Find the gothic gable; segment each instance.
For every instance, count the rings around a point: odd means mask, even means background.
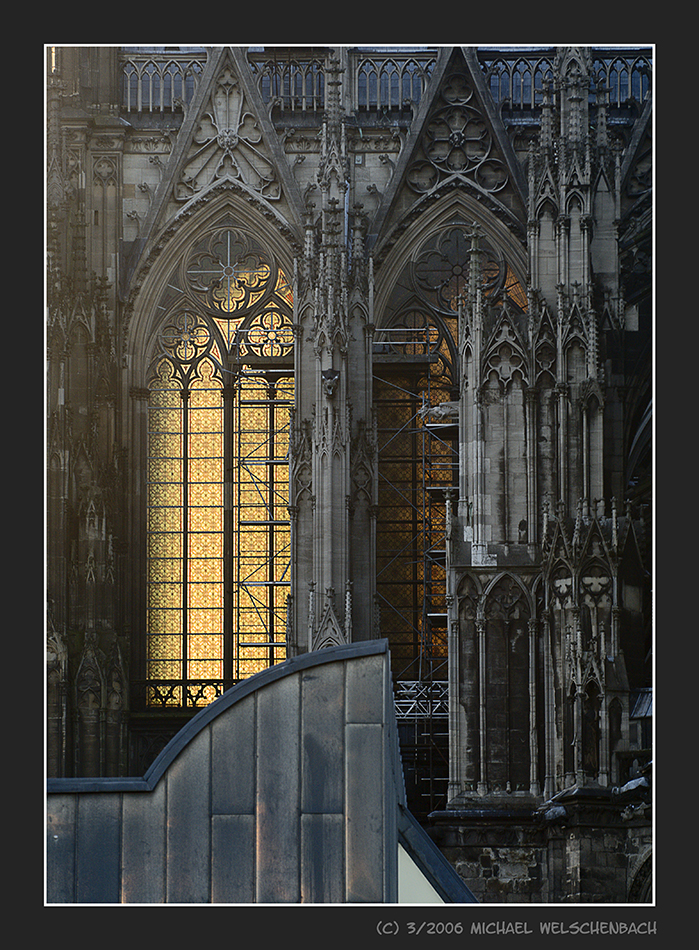
[[[536,192],[536,217],[540,218],[545,208],[547,209],[550,215],[555,218],[558,212],[558,188],[552,168],[547,160]]]
[[[371,230],[379,239],[396,218],[444,195],[454,188],[465,190],[486,206],[508,225],[518,230],[523,226],[526,206],[526,182],[490,93],[487,88],[474,50],[470,48],[449,50],[444,48],[438,61],[428,95],[421,104],[394,171],[393,178],[376,213]]]
[[[334,646],[339,646],[347,642],[346,637],[341,627],[333,606],[332,602],[329,600],[322,615],[317,632],[314,637],[313,646],[314,651]]]
[[[245,49],[224,47],[209,51],[207,62],[167,163],[134,249],[136,253],[180,215],[223,188],[237,191],[269,217],[300,225],[302,201],[279,139],[245,60]]]
[[[200,190],[211,186],[221,179],[228,178],[240,181],[270,202],[278,202],[282,195],[282,186],[263,136],[260,124],[252,109],[252,105],[230,60],[224,60],[212,85],[205,109],[199,116],[189,150],[173,190],[175,201],[186,201]]]

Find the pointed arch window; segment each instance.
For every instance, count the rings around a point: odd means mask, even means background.
[[[449,525],[448,508],[459,501],[459,404],[462,382],[460,323],[460,302],[472,291],[471,260],[480,260],[479,289],[494,314],[526,310],[527,296],[505,254],[470,222],[454,218],[433,231],[404,266],[389,297],[374,338],[373,365],[373,398],[377,422],[378,452],[378,506],[376,522],[376,592],[381,615],[381,632],[389,639],[396,695],[421,700],[399,719],[401,754],[410,783],[408,794],[411,810],[418,816],[445,806],[448,780],[448,723],[439,697],[448,691],[449,603],[446,562]]]
[[[525,312],[527,305],[526,292],[502,250],[478,230],[473,222],[454,220],[446,223],[426,239],[419,252],[405,267],[390,298],[374,341],[374,372],[373,393],[378,425],[379,507],[377,518],[377,590],[383,629],[389,637],[396,679],[446,678],[447,634],[446,584],[446,500],[458,486],[459,431],[457,403],[460,395],[459,302],[469,294],[470,261],[477,252],[480,263],[480,288],[490,308],[499,313],[506,304],[512,311]]]
[[[189,707],[206,705],[234,683],[286,658],[286,605],[290,582],[290,527],[288,511],[288,430],[294,394],[293,370],[292,295],[286,276],[267,249],[249,232],[229,225],[209,231],[192,246],[168,280],[160,302],[165,313],[148,379],[147,572],[145,656],[146,706]]]

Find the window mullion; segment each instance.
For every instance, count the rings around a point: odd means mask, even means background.
[[[182,700],[183,705],[188,705],[187,699],[188,665],[188,648],[189,626],[188,622],[189,608],[189,580],[190,576],[189,555],[189,531],[190,515],[189,504],[190,500],[189,487],[189,457],[190,453],[189,436],[189,389],[183,388],[181,392],[183,406],[182,413],[183,425],[182,447],[182,468],[183,490],[182,509],[183,513],[182,522],[182,659],[181,674],[183,695]]]
[[[235,635],[234,624],[233,594],[235,579],[233,575],[235,536],[234,538],[236,501],[234,494],[235,483],[234,474],[234,428],[236,423],[235,414],[235,386],[226,386],[223,392],[224,472],[224,539],[223,546],[224,566],[223,570],[224,588],[224,661],[223,670],[224,680],[228,683],[237,678],[233,667],[234,647],[233,639]]]
[[[275,612],[277,592],[274,583],[276,579],[275,562],[275,499],[274,495],[276,474],[275,469],[275,390],[274,383],[269,383],[268,398],[269,402],[267,423],[269,436],[269,446],[267,470],[267,500],[269,521],[268,530],[268,554],[267,579],[269,583],[268,590],[268,627],[270,644],[274,643],[276,631]],[[274,661],[274,646],[269,646],[268,655],[270,666]]]

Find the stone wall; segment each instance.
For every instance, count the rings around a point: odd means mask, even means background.
[[[627,791],[596,786],[575,789],[536,809],[487,807],[454,813],[442,812],[434,815],[430,834],[480,903],[646,903],[652,901],[652,824],[649,786],[641,783]]]
[[[549,900],[548,859],[548,842],[546,832],[521,816],[503,815],[498,816],[483,816],[449,822],[446,818],[438,822],[429,832],[479,902],[499,904],[512,903],[544,903]]]

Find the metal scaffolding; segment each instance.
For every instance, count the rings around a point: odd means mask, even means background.
[[[439,371],[432,326],[421,328],[397,328],[382,330],[377,336],[374,357],[375,402],[379,437],[379,512],[377,526],[377,590],[381,612],[381,629],[391,645],[396,711],[408,795],[416,814],[425,814],[444,803],[448,774],[448,680],[446,578],[446,491],[458,484],[458,426],[455,421],[431,419],[431,411],[451,399],[452,382]]]

